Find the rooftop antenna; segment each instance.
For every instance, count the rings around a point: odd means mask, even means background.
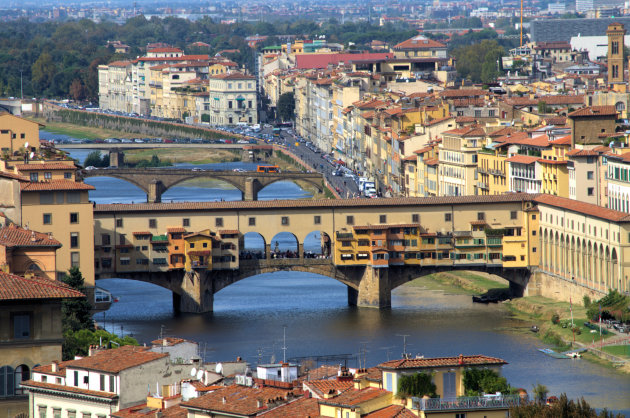
[[[282,346],[283,354],[283,363],[286,363],[286,349],[287,351],[286,342],[286,330],[287,326],[285,325],[283,325],[283,348]]]
[[[396,336],[403,337],[403,358],[405,358],[405,360],[408,356],[407,351],[407,346],[406,339],[411,335],[403,334],[396,334],[398,335]]]

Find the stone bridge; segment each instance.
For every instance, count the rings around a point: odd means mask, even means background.
[[[391,291],[407,282],[426,275],[457,270],[466,270],[481,271],[500,276],[507,280],[513,296],[522,296],[530,277],[530,270],[526,268],[506,268],[483,265],[473,266],[469,265],[463,266],[391,266],[387,268],[375,268],[371,266],[336,266],[331,259],[320,259],[291,258],[283,259],[240,260],[238,270],[208,270],[149,272],[133,272],[102,274],[96,278],[103,279],[116,277],[152,283],[170,290],[173,296],[173,307],[176,312],[203,313],[213,311],[214,294],[232,284],[252,276],[280,271],[297,271],[313,273],[332,278],[346,285],[348,304],[352,306],[383,308],[391,307]]]
[[[147,193],[147,203],[160,203],[162,194],[172,187],[184,181],[199,178],[207,178],[220,180],[230,184],[242,192],[243,200],[252,201],[257,200],[259,191],[265,187],[275,182],[288,180],[295,181],[303,181],[313,185],[321,193],[324,188],[324,178],[322,174],[291,171],[276,173],[242,172],[213,170],[191,169],[145,168],[141,169],[123,168],[107,168],[103,169],[82,170],[80,175],[84,178],[93,177],[113,177],[127,181],[135,185]]]

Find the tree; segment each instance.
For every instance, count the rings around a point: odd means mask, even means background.
[[[97,345],[101,344],[106,347],[111,346],[110,342],[115,343],[115,346],[132,345],[138,345],[137,340],[129,336],[125,336],[121,338],[115,334],[110,333],[102,329],[93,330],[83,329],[76,331],[67,331],[64,333],[63,354],[63,360],[68,360],[72,359],[76,356],[85,356],[89,354],[89,347],[92,345]]]
[[[102,157],[100,151],[96,150],[89,153],[84,162],[84,166],[89,167],[89,166],[98,167],[105,167],[109,166],[109,156],[107,155]],[[104,159],[107,158],[107,161]]]
[[[77,78],[75,78],[72,82],[69,89],[69,94],[71,98],[77,101],[81,101],[81,100],[85,99],[86,95],[85,89],[83,84],[81,80]]]
[[[398,382],[398,393],[403,396],[407,396],[422,397],[426,395],[430,397],[436,397],[436,386],[432,381],[432,375],[428,373],[417,373],[410,375],[402,375]]]
[[[562,394],[557,400],[549,405],[541,403],[533,403],[512,407],[509,412],[509,416],[513,418],[550,418],[561,417],[584,418],[621,418],[622,414],[615,414],[604,409],[599,413],[594,409],[582,398],[576,402],[567,398],[566,394]]]
[[[32,83],[41,91],[47,89],[50,85],[56,73],[57,69],[51,55],[47,52],[43,52],[31,67],[32,75]]]
[[[534,396],[535,401],[542,404],[546,401],[547,396],[548,392],[548,388],[544,385],[539,383],[537,383],[532,389]]]
[[[62,327],[64,331],[77,331],[83,329],[93,330],[94,326],[91,314],[92,306],[86,297],[80,298],[65,299],[62,303]],[[62,281],[74,289],[79,291],[85,294],[84,279],[79,269],[75,266],[70,269],[68,273],[63,277]]]
[[[289,93],[284,93],[279,97],[277,105],[277,111],[278,115],[282,121],[294,120],[295,104],[294,92],[287,92]]]
[[[467,396],[478,396],[484,393],[494,393],[498,392],[505,393],[509,392],[510,388],[506,378],[500,376],[496,371],[488,369],[468,368],[464,370],[463,384]]]

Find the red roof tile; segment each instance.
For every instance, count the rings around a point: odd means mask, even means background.
[[[226,73],[215,75],[210,75],[210,77],[208,78],[214,79],[235,80],[251,80],[255,79],[255,77],[251,75],[244,74],[239,72],[228,72],[230,73]]]
[[[432,126],[436,124],[444,122],[452,119],[452,117],[445,117],[441,118],[433,119],[424,123],[424,126]]]
[[[6,178],[14,180],[16,180],[24,182],[28,182],[30,180],[26,177],[23,177],[23,176],[7,172],[4,172],[0,171],[0,178]]]
[[[11,224],[11,225],[0,228],[0,245],[3,245],[7,247],[60,247],[61,243],[47,234],[25,229],[21,227]]]
[[[505,103],[515,106],[537,106],[538,103],[542,101],[551,106],[556,105],[585,104],[585,96],[581,95],[549,95],[547,96],[533,98],[527,97],[513,97],[505,100]]]
[[[187,230],[183,227],[167,227],[167,233],[185,233],[186,231]]]
[[[20,164],[16,165],[18,171],[27,171],[44,170],[48,170],[52,171],[57,170],[75,170],[75,164],[53,163],[45,163],[41,164],[33,163],[28,164]]]
[[[571,135],[569,135],[550,141],[550,144],[559,145],[571,145]]]
[[[630,215],[626,213],[579,201],[561,197],[545,194],[540,194],[534,199],[537,203],[561,208],[585,215],[593,216],[599,218],[615,222],[630,222]]]
[[[51,299],[72,298],[78,298],[86,296],[63,283],[34,276],[29,278],[6,273],[0,271],[0,301],[17,300]]]
[[[454,135],[464,137],[475,137],[484,136],[485,132],[482,128],[474,127],[465,127],[463,128],[458,128],[443,132],[443,135]]]
[[[319,402],[321,404],[346,407],[353,407],[380,397],[391,396],[391,392],[385,390],[372,387],[362,389],[358,390],[354,388],[346,391],[335,397],[326,399],[320,399]]]
[[[417,418],[417,415],[416,415],[408,409],[401,405],[391,405],[386,407],[370,413],[363,415],[363,418]]]
[[[554,160],[542,158],[540,158],[539,157],[538,162],[542,164],[559,165],[565,165],[569,162],[566,160]]]
[[[451,98],[453,99],[458,98],[477,97],[481,97],[487,94],[484,90],[476,89],[449,89],[441,91],[437,94],[443,98]]]
[[[135,236],[141,236],[152,235],[152,233],[148,231],[138,231],[131,233]]]
[[[508,363],[500,358],[496,358],[483,355],[469,355],[467,356],[446,357],[432,358],[421,358],[392,360],[379,364],[378,367],[382,369],[414,369],[425,368],[444,367],[471,366],[494,365],[503,365]]]
[[[302,397],[298,399],[270,410],[261,413],[258,415],[267,418],[286,418],[290,417],[294,418],[317,417],[319,416],[319,406],[317,398],[308,398]]]
[[[214,412],[232,414],[238,414],[247,416],[259,413],[268,408],[264,402],[269,399],[284,398],[287,393],[287,389],[282,389],[270,387],[265,387],[259,388],[236,385],[226,386],[197,398],[182,402],[182,406],[190,409],[208,412]],[[258,406],[259,400],[263,400],[263,406]]]
[[[540,158],[534,156],[522,155],[518,154],[506,159],[506,161],[511,163],[528,164],[528,165],[536,162]]]
[[[219,233],[221,235],[230,235],[239,234],[239,231],[237,230],[220,230]]]
[[[614,105],[608,106],[595,106],[585,107],[572,112],[567,115],[569,118],[580,117],[589,117],[612,116],[617,116],[617,111]]]
[[[432,49],[439,48],[444,49],[447,47],[445,45],[437,41],[428,38],[422,35],[417,35],[394,46],[394,50],[415,50]]]
[[[352,380],[344,380],[340,381],[336,379],[323,379],[321,380],[307,381],[303,383],[303,388],[318,395],[319,398],[321,398],[331,390],[335,391],[335,393],[341,393],[352,388],[354,384]]]
[[[74,368],[114,373],[167,357],[168,353],[158,353],[149,351],[148,347],[131,346],[127,345],[122,347],[98,352],[92,356],[82,358],[82,359],[70,361],[66,365],[67,368]]]
[[[69,180],[50,180],[52,181],[34,182],[29,182],[21,183],[20,186],[21,190],[26,192],[35,191],[45,191],[68,190],[93,190],[96,188],[93,186],[85,183],[77,182]]]
[[[156,417],[167,418],[187,418],[188,414],[187,410],[178,405],[175,405],[162,410],[155,408],[147,408],[147,403],[120,410],[111,414],[111,417],[116,418],[124,418],[147,417],[152,418]]]
[[[182,49],[171,47],[163,47],[159,48],[155,48],[149,49],[146,51],[149,53],[183,53]]]

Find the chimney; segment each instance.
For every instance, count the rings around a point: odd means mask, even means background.
[[[261,399],[257,399],[256,404],[258,409],[263,408],[264,405]]]
[[[52,362],[51,367],[51,371],[54,372],[58,372],[59,368],[58,365],[58,360],[57,362],[56,360]]]
[[[165,338],[164,338],[162,340],[162,346],[166,346],[168,345],[167,343],[167,339]]]
[[[225,404],[226,404],[227,400],[227,398],[225,397],[222,398],[222,403]]]
[[[37,240],[35,233],[35,231],[32,231],[31,234],[31,239],[30,237],[31,242],[36,242]]]
[[[459,365],[463,365],[464,363],[464,358],[463,354],[460,354],[458,359],[458,363]]]

